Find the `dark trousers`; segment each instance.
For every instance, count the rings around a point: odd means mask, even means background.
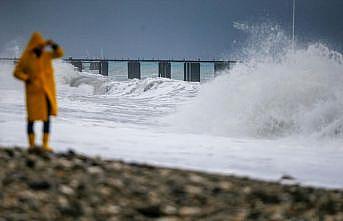
[[[47,96],[46,98],[47,106],[47,111],[48,117],[47,115],[47,120],[43,122],[43,133],[50,133],[50,119],[51,105],[49,100]],[[29,134],[33,134],[34,132],[34,121],[28,121],[27,124],[27,133]]]

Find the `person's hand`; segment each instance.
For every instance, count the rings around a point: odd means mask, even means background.
[[[49,38],[46,42],[46,45],[53,45],[55,43],[50,39]]]
[[[46,45],[52,46],[50,47],[54,50],[55,50],[59,47],[58,46],[53,40],[49,39],[46,41]]]

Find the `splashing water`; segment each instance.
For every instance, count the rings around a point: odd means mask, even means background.
[[[341,135],[342,115],[342,55],[331,50],[320,44],[314,44],[294,52],[289,50],[287,45],[288,38],[274,27],[268,36],[268,26],[264,26],[265,37],[252,38],[246,49],[241,51],[245,54],[244,61],[209,83],[201,84],[157,78],[116,82],[102,76],[76,72],[70,64],[55,62],[55,69],[60,115],[53,123],[54,135],[52,144],[58,152],[70,148],[85,154],[165,166],[241,175],[277,181],[284,173],[294,177],[300,184],[342,188],[343,180],[341,175],[342,161]],[[25,103],[23,93],[23,84],[12,77],[13,67],[13,63],[0,63],[0,92],[5,96],[0,96],[0,145],[17,146],[26,146],[26,138],[23,126],[25,119]],[[302,141],[291,139],[255,139],[250,137],[291,137],[296,136],[333,137],[332,142],[319,142],[306,139]],[[160,118],[173,113],[172,121],[160,122]],[[258,27],[247,26],[247,30],[252,29],[252,33],[260,34]],[[192,102],[175,113],[175,109],[188,102]],[[17,50],[9,50],[5,52],[10,56]],[[169,130],[171,126],[179,128],[176,132]],[[246,137],[234,139],[235,135]],[[186,129],[194,134],[184,133]],[[212,134],[225,135],[220,137]]]
[[[227,136],[280,137],[296,136],[305,137],[342,137],[343,127],[343,62],[342,55],[319,43],[310,45],[302,49],[290,50],[290,42],[283,32],[273,27],[270,32],[266,32],[266,26],[262,26],[262,33],[255,27],[251,28],[247,26],[235,24],[242,29],[249,30],[252,35],[247,48],[243,51],[248,55],[243,63],[238,64],[233,68],[202,87],[199,95],[191,104],[180,109],[178,113],[169,118],[174,126],[183,128],[187,131],[207,134],[208,133]]]

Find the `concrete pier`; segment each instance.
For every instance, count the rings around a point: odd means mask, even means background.
[[[199,82],[200,82],[200,63],[198,62],[185,62],[184,65],[184,81]]]
[[[106,76],[108,76],[108,61],[101,61],[99,64],[100,68],[99,66],[99,74]]]
[[[171,63],[169,62],[159,62],[159,75],[157,76],[161,77],[166,78],[171,78]]]
[[[128,61],[128,79],[141,79],[141,75],[140,62],[138,61]]]
[[[83,70],[82,65],[82,63],[88,63],[89,65],[89,70],[94,71],[98,71],[99,74],[106,76],[108,76],[108,61],[94,61],[88,62],[75,61],[71,62],[74,66],[78,68],[79,71],[81,71]]]
[[[100,75],[108,76],[109,66],[109,62],[128,62],[128,79],[141,79],[141,63],[148,62],[158,63],[158,76],[166,78],[172,78],[171,69],[171,63],[184,63],[184,81],[200,82],[201,78],[201,71],[200,64],[214,64],[214,77],[218,75],[222,71],[226,69],[230,69],[235,64],[240,61],[228,60],[211,60],[191,59],[187,60],[183,59],[141,59],[137,60],[125,59],[110,59],[88,58],[74,58],[70,57],[66,59],[63,59],[64,61],[72,64],[80,72],[88,68],[85,64],[89,65],[89,69],[97,71]],[[18,61],[18,58],[0,58],[0,61],[12,61],[14,62]]]

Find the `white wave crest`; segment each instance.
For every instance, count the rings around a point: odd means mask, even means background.
[[[93,89],[93,95],[123,96],[130,97],[136,97],[145,98],[149,97],[163,99],[161,98],[175,97],[179,96],[181,100],[183,97],[192,97],[196,95],[199,87],[199,83],[193,83],[163,78],[148,78],[141,80],[135,79],[124,81],[114,81],[110,78],[90,73],[74,71],[72,65],[59,62],[56,63],[57,81],[62,86],[78,87],[89,86]]]
[[[250,61],[238,64],[232,69],[201,88],[199,96],[189,105],[185,107],[178,113],[172,117],[172,122],[179,127],[180,125],[188,131],[203,133],[210,133],[229,136],[280,137],[295,135],[302,136],[342,136],[343,128],[343,63],[342,55],[337,52],[333,51],[321,44],[309,45],[306,49],[299,49],[295,51],[289,50],[277,59],[257,59],[253,57]]]

